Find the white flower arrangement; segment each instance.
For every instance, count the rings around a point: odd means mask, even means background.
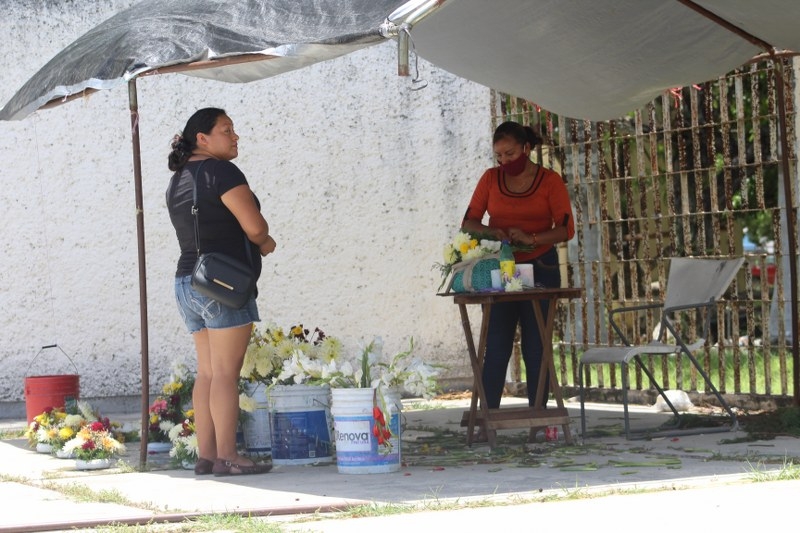
[[[335,357],[328,362],[310,358],[300,351],[294,353],[290,363],[286,367],[280,377],[286,382],[317,384],[327,384],[335,388],[383,388],[403,390],[415,396],[429,398],[433,396],[437,389],[436,377],[441,369],[440,366],[428,364],[412,356],[414,342],[411,338],[409,349],[390,357],[384,356],[384,345],[381,337],[376,337],[363,348],[357,357],[350,359]]]
[[[258,407],[258,401],[245,390],[244,384],[263,384],[268,387],[283,384],[308,384],[323,383],[328,376],[326,367],[339,357],[342,351],[342,345],[338,339],[328,336],[319,328],[310,331],[301,324],[290,327],[287,334],[278,326],[270,324],[261,332],[254,327],[240,374],[240,388],[239,405],[241,410],[252,414]]]
[[[453,272],[455,265],[465,262],[474,261],[499,253],[503,242],[492,237],[484,235],[474,235],[464,231],[460,231],[451,242],[445,245],[443,253],[444,262],[434,264],[434,268],[438,269],[442,275],[442,282],[437,290],[441,290],[445,285],[448,278]],[[507,292],[520,291],[525,289],[519,277],[503,282],[503,290]],[[512,243],[511,247],[513,251],[529,251],[533,249],[531,246]]]
[[[169,431],[169,439],[172,444],[169,455],[178,466],[183,466],[184,463],[191,464],[195,463],[199,457],[197,439],[194,422],[194,411],[191,409],[185,413],[186,419],[180,424],[174,425]]]

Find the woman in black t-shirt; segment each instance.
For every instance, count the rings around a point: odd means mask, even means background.
[[[191,287],[191,276],[198,248],[203,252],[223,252],[253,266],[256,276],[261,273],[261,257],[274,251],[276,243],[269,233],[269,226],[260,212],[260,204],[251,190],[243,173],[230,161],[238,156],[238,138],[231,120],[221,108],[205,108],[196,111],[187,122],[182,134],[174,137],[168,161],[169,169],[174,172],[167,190],[167,205],[181,251],[175,278],[175,291],[179,309],[189,331],[193,335],[197,356],[197,374],[193,391],[193,405],[199,457],[195,467],[195,474],[235,475],[263,473],[270,469],[267,465],[257,464],[237,453],[235,436],[239,412],[238,380],[253,323],[259,320],[255,296],[240,309],[233,309],[200,294]],[[196,243],[192,210],[194,180],[197,184],[200,243]],[[244,239],[249,241],[250,258]]]

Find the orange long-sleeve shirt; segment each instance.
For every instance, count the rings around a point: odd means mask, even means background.
[[[489,213],[488,227],[506,230],[511,227],[516,227],[528,233],[537,233],[549,230],[558,226],[566,226],[569,240],[575,234],[573,213],[568,193],[562,178],[558,173],[539,166],[535,178],[528,190],[518,193],[510,191],[506,186],[504,173],[497,167],[487,169],[478,182],[466,213],[464,219],[482,221],[484,214]],[[519,262],[527,261],[546,253],[553,245],[538,245],[532,252],[517,252],[514,259]]]

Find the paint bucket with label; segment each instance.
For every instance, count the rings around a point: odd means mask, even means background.
[[[331,439],[330,387],[326,385],[322,386],[308,385],[278,385],[269,389],[267,395],[270,413],[270,420],[272,447],[272,463],[278,465],[297,465],[329,463],[333,461],[333,445]]]
[[[332,401],[331,412],[333,416],[337,466],[339,473],[354,474],[388,473],[400,471],[401,457],[400,420],[401,408],[400,395],[395,391],[379,391],[373,388],[333,388],[332,393]],[[381,435],[380,426],[376,430],[376,419],[375,406],[380,409],[390,434],[388,438]],[[382,436],[383,443],[379,442]]]

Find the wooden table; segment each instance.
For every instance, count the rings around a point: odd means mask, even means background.
[[[561,425],[567,443],[572,443],[569,414],[564,405],[560,386],[558,382],[553,359],[552,338],[558,300],[577,298],[583,294],[583,288],[555,288],[551,289],[531,289],[522,291],[508,292],[446,293],[441,296],[450,296],[459,307],[463,329],[465,334],[474,380],[470,409],[464,413],[461,425],[467,427],[467,444],[471,445],[475,438],[474,431],[476,425],[483,429],[491,448],[495,447],[497,429],[536,428]],[[531,301],[543,343],[542,365],[534,407],[488,409],[482,378],[482,371],[491,309],[494,304],[516,301]],[[467,305],[482,305],[482,318],[478,345],[476,349],[467,309]],[[544,409],[544,382],[548,374],[550,387],[556,401],[556,407]],[[542,310],[542,302],[549,302],[547,317]]]

